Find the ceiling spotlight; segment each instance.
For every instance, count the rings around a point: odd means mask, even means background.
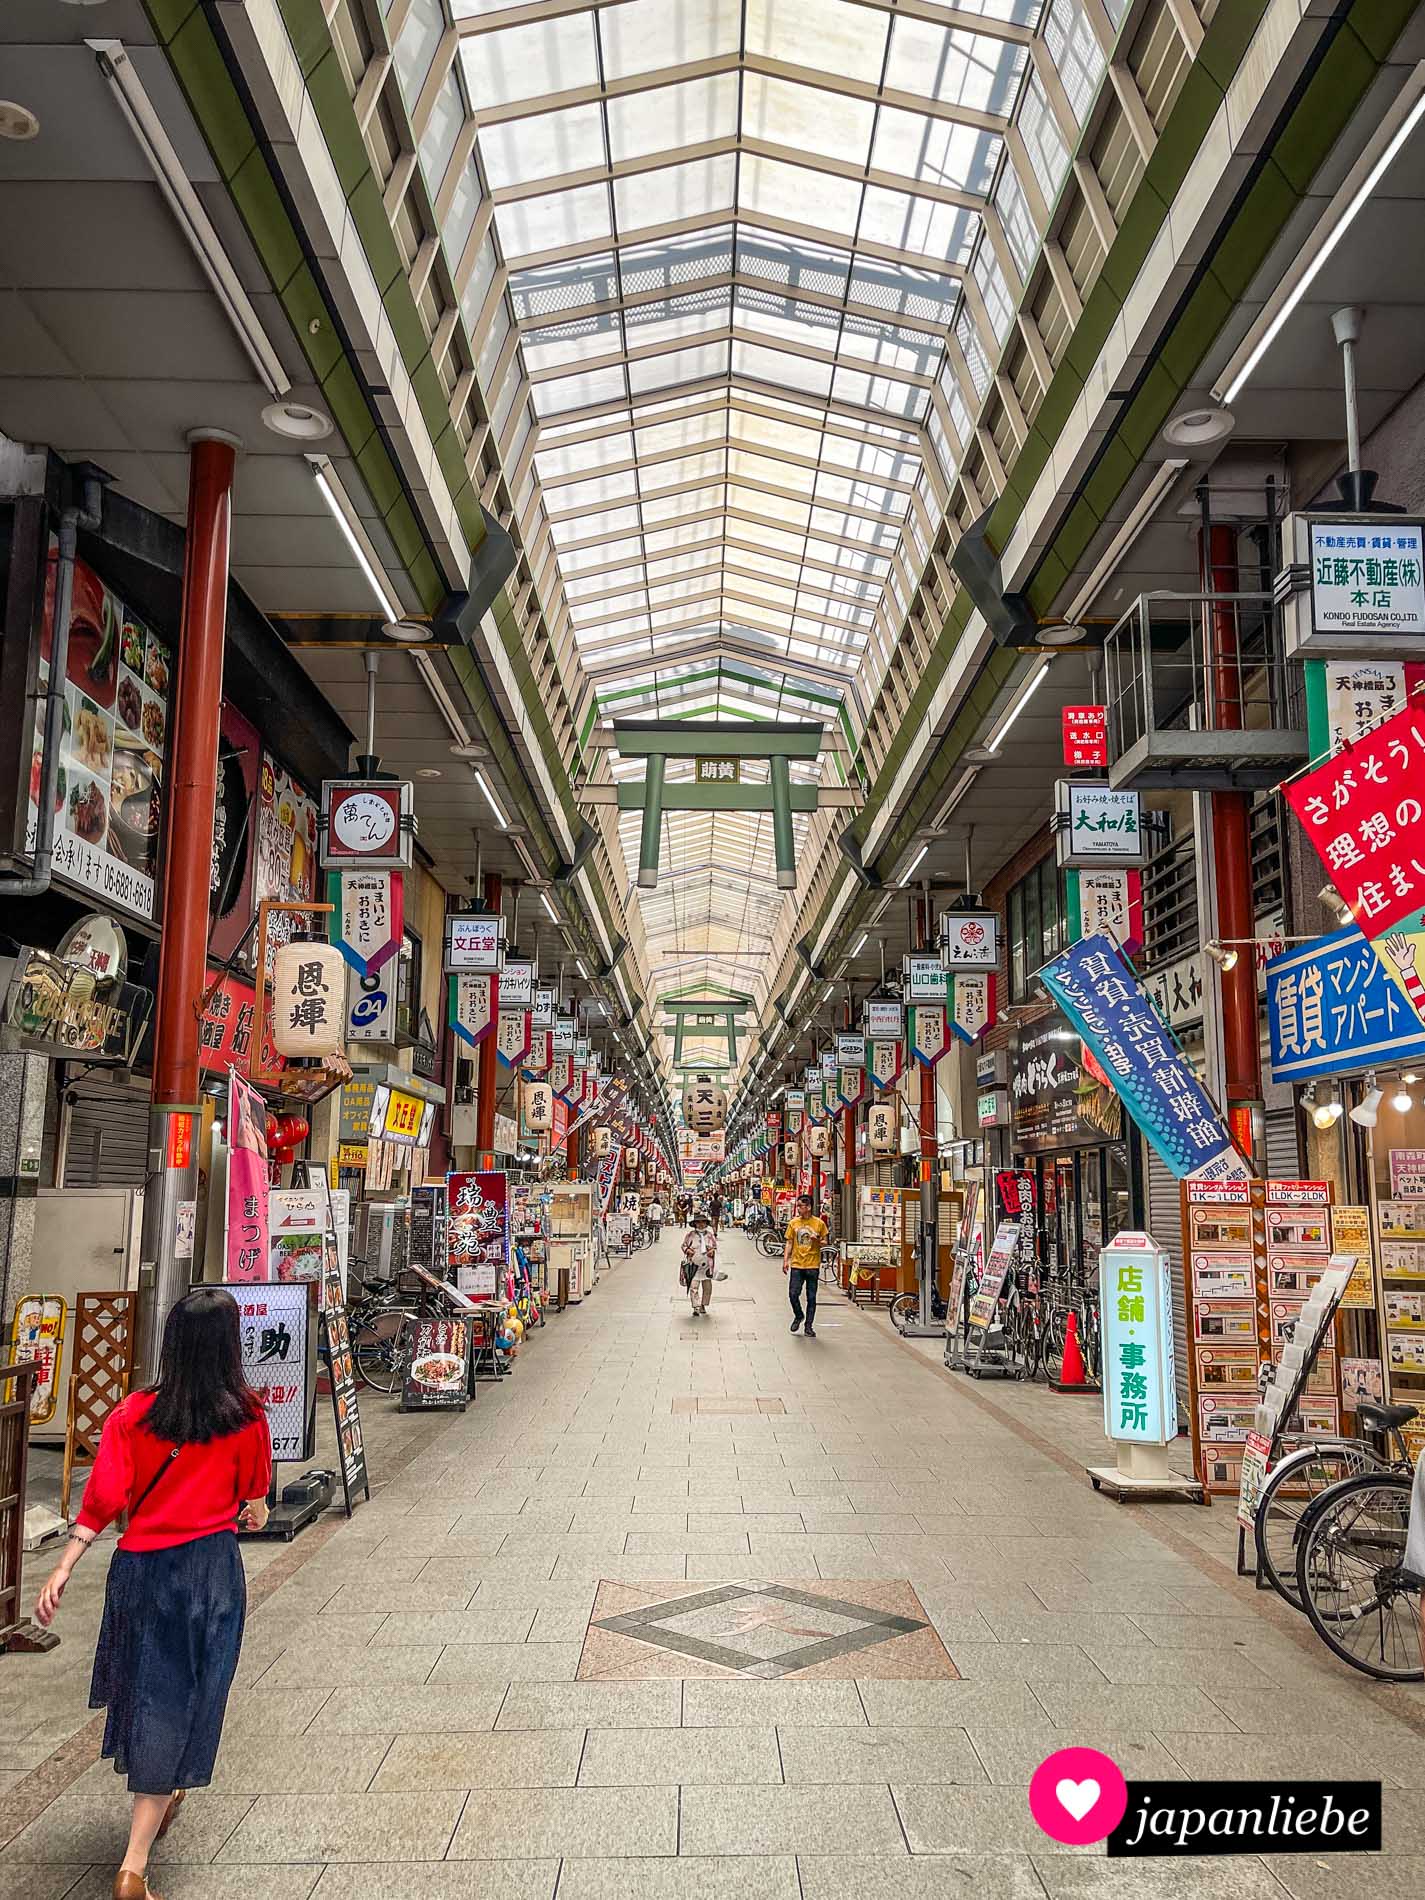
[[[432,639],[432,629],[429,623],[402,618],[385,623],[381,630],[384,637],[394,643],[402,645],[414,645],[426,643]]]
[[[436,780],[442,777],[442,772],[440,768],[430,767],[425,767],[416,769],[415,776],[423,780]]]
[[[1315,1106],[1312,1110],[1312,1119],[1315,1127],[1321,1130],[1329,1129],[1342,1117],[1343,1105],[1340,1100],[1334,1099]]]
[[[1204,946],[1206,953],[1220,968],[1225,974],[1235,968],[1239,960],[1239,950],[1235,947],[1226,945],[1214,939]]]
[[[1235,428],[1235,419],[1230,410],[1218,406],[1206,405],[1201,407],[1183,411],[1169,420],[1162,429],[1163,438],[1173,446],[1191,449],[1210,446],[1226,439]]]
[[[1402,1088],[1391,1097],[1391,1106],[1396,1112],[1403,1114],[1409,1112],[1412,1106],[1412,1098],[1408,1091]]]
[[[1352,914],[1345,900],[1333,886],[1327,884],[1322,887],[1318,894],[1319,901],[1336,915],[1341,922],[1346,923],[1352,921]]]
[[[40,123],[36,114],[29,108],[15,101],[0,100],[0,138],[23,142],[34,139],[39,133]]]
[[[1067,647],[1084,641],[1088,634],[1087,626],[1074,622],[1062,622],[1040,627],[1036,637],[1039,645],[1057,648]]]
[[[322,411],[310,405],[290,400],[279,400],[266,405],[261,412],[264,424],[271,432],[288,439],[308,442],[322,440],[332,432],[332,419]]]
[[[1375,1083],[1374,1074],[1367,1076],[1368,1091],[1361,1102],[1349,1111],[1350,1119],[1359,1126],[1372,1130],[1377,1124],[1379,1107],[1383,1097],[1383,1092]]]

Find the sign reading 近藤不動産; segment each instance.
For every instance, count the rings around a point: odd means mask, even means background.
[[[1077,1030],[1143,1134],[1176,1176],[1204,1180],[1246,1178],[1252,1171],[1231,1140],[1224,1121],[1199,1084],[1189,1062],[1144,993],[1136,975],[1107,936],[1087,937],[1054,959],[1039,973],[1043,983]]]
[[[1425,632],[1425,569],[1422,565],[1422,530],[1419,522],[1382,520],[1376,521],[1313,520],[1309,527],[1312,621],[1317,632],[1417,634]]]

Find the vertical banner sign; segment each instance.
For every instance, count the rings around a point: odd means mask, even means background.
[[[327,895],[334,908],[329,921],[330,939],[359,978],[373,975],[398,952],[404,935],[404,898],[402,873],[388,870],[356,870],[328,874]]]
[[[502,1170],[448,1175],[448,1258],[456,1272],[457,1289],[474,1297],[497,1297],[498,1281],[508,1261],[508,1177]]]
[[[550,1069],[550,1079],[556,1095],[569,1106],[574,1084],[573,1057],[567,1054],[554,1057]]]
[[[498,1012],[496,1039],[497,1059],[505,1069],[513,1068],[520,1063],[529,1050],[532,1035],[530,1011],[526,1010],[502,1010]]]
[[[840,1108],[851,1109],[858,1105],[866,1095],[866,1076],[864,1065],[842,1067],[838,1069],[837,1095]]]
[[[1374,729],[1369,736],[1282,789],[1333,883],[1387,973],[1421,1021],[1425,1022],[1425,797],[1425,709],[1411,705]]]
[[[967,1042],[975,1042],[996,1019],[996,978],[993,972],[958,971],[954,974],[950,1010],[950,1023],[955,1034]]]
[[[266,1126],[266,1107],[261,1094],[234,1071],[229,1072],[225,1278],[230,1282],[250,1283],[268,1280],[270,1270]]]
[[[1111,936],[1128,956],[1134,955],[1141,946],[1143,934],[1141,872],[1135,869],[1121,868],[1082,868],[1065,872],[1070,941],[1099,934]]]
[[[552,1061],[552,1037],[549,1029],[534,1027],[531,1032],[530,1046],[524,1065],[527,1072],[535,1077],[548,1075]]]
[[[904,1043],[899,1041],[873,1041],[868,1045],[869,1057],[866,1073],[876,1088],[882,1090],[888,1088],[899,1078],[904,1066]]]
[[[1063,763],[1068,767],[1106,767],[1108,763],[1106,709],[1103,705],[1064,706],[1061,712],[1061,725],[1063,749]]]
[[[449,1023],[456,1036],[472,1047],[479,1045],[496,1027],[498,991],[497,976],[460,972],[449,977]]]
[[[1177,1436],[1177,1412],[1173,1352],[1171,1268],[1167,1253],[1145,1233],[1121,1233],[1099,1254],[1104,1375],[1103,1384],[1105,1433],[1113,1441],[1165,1445]]]
[[[1176,1177],[1197,1180],[1228,1180],[1249,1178],[1251,1170],[1232,1141],[1220,1113],[1205,1095],[1188,1061],[1138,982],[1138,978],[1107,936],[1095,936],[1073,946],[1041,970],[1041,980],[1078,1031],[1144,1135]]]
[[[946,1009],[943,1004],[915,1004],[911,1010],[911,1035],[913,1052],[917,1061],[923,1066],[933,1069],[944,1055],[949,1044],[949,1034]]]

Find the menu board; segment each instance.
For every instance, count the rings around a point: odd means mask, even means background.
[[[969,1304],[967,1325],[971,1329],[987,1329],[992,1322],[1009,1272],[1015,1259],[1021,1236],[1020,1221],[1003,1221],[997,1228],[979,1285]]]
[[[447,1188],[445,1182],[423,1184],[412,1189],[409,1259],[420,1264],[439,1279],[444,1279],[447,1268]]]
[[[269,1279],[282,1283],[308,1281],[318,1284],[320,1301],[326,1302],[325,1243],[330,1224],[334,1225],[338,1257],[339,1288],[344,1288],[346,1278],[350,1197],[346,1190],[330,1189],[324,1185],[268,1191]]]
[[[253,902],[271,901],[292,902],[314,901],[317,891],[318,805],[291,775],[268,754],[263,753],[256,811],[256,851],[253,870]],[[268,939],[270,959],[275,953],[275,947],[291,939],[298,929],[306,930],[308,921],[286,912],[270,917]]]
[[[370,1491],[341,1274],[334,1237],[329,1234],[326,1240],[321,1313],[324,1354],[331,1391],[346,1514],[351,1517],[358,1488],[369,1501]]]
[[[55,787],[54,866],[57,876],[101,897],[108,905],[151,921],[157,915],[157,869],[174,656],[170,645],[126,607],[83,560],[75,559],[59,759]],[[40,687],[47,690],[53,638],[59,542],[52,536],[48,555],[39,672]],[[32,850],[37,836],[47,691],[38,700],[30,772],[27,847]]]
[[[469,1364],[473,1338],[470,1321],[462,1316],[433,1320],[421,1320],[410,1323],[411,1360],[404,1380],[400,1410],[443,1409],[465,1410],[470,1394]]]
[[[1212,1491],[1240,1490],[1242,1457],[1256,1422],[1257,1398],[1265,1366],[1279,1364],[1293,1341],[1302,1311],[1315,1301],[1330,1264],[1333,1240],[1331,1186],[1324,1181],[1183,1182],[1182,1186],[1185,1293],[1190,1317],[1189,1390],[1195,1461],[1202,1483]],[[1339,1431],[1338,1365],[1333,1337],[1324,1340],[1308,1376],[1301,1383],[1300,1418],[1311,1430]]]

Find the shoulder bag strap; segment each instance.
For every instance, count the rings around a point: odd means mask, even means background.
[[[175,1445],[168,1453],[137,1499],[128,1509],[126,1516],[130,1524],[150,1495],[178,1457],[181,1447]]]

